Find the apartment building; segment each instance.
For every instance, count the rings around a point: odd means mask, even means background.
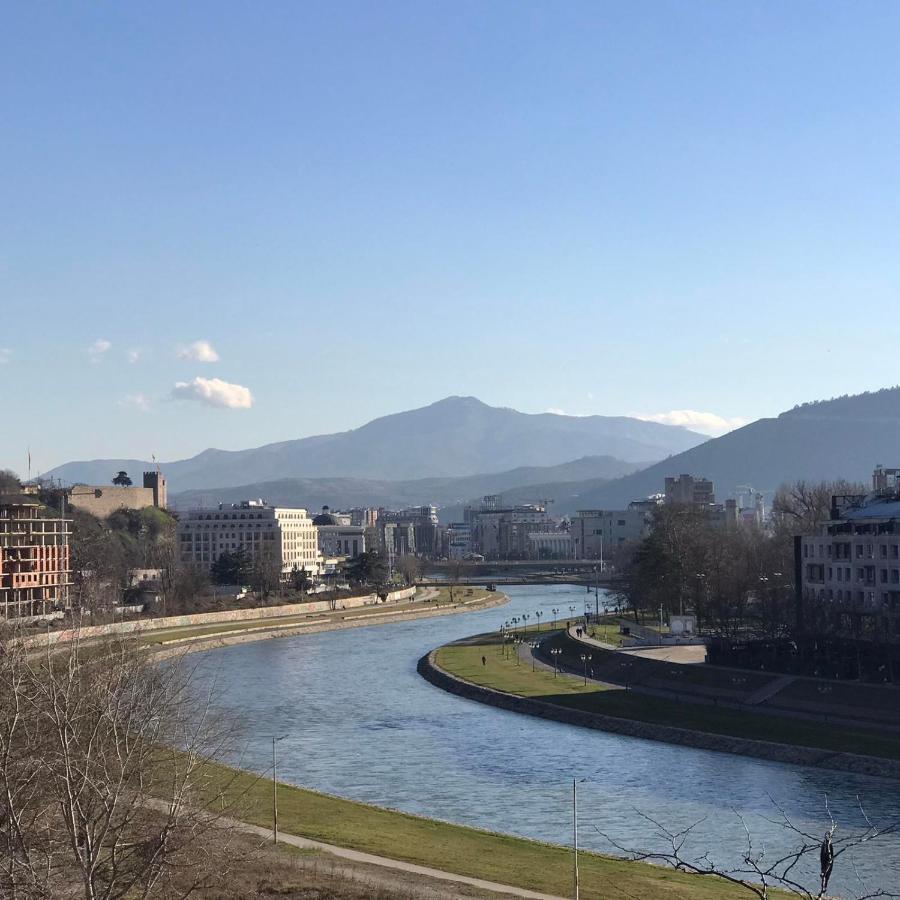
[[[465,510],[465,522],[470,525],[472,549],[488,559],[530,559],[529,535],[538,532],[547,532],[555,530],[555,524],[543,504],[504,505],[501,495],[486,495],[479,508],[470,507]]]
[[[713,482],[705,478],[696,478],[689,474],[682,474],[676,477],[666,477],[664,484],[664,503],[669,504],[688,504],[705,507],[715,504],[715,496]]]
[[[886,625],[894,634],[900,634],[900,470],[886,470],[879,467],[874,472],[872,493],[865,495],[839,495],[832,498],[831,518],[816,534],[798,536],[795,548],[801,595],[805,600],[827,601],[856,614],[887,614]]]
[[[70,550],[71,519],[51,514],[36,496],[18,493],[0,495],[0,601],[4,618],[39,615],[69,606],[72,581]]]
[[[641,540],[649,533],[651,512],[642,506],[635,509],[617,510],[579,510],[572,519],[570,527],[572,550],[575,559],[603,559],[604,553],[625,542]]]
[[[181,514],[178,524],[178,543],[181,561],[207,570],[224,553],[244,549],[253,559],[270,555],[280,563],[283,574],[287,575],[295,567],[302,568],[313,577],[319,576],[321,565],[316,528],[306,509],[273,507],[260,500],[250,500],[236,504],[190,510]]]

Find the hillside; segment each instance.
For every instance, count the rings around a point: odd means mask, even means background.
[[[223,488],[297,477],[308,478],[338,477],[377,480],[407,480],[431,477],[459,477],[531,466],[556,466],[578,455],[609,456],[637,465],[686,450],[707,439],[686,429],[623,417],[577,417],[548,414],[525,414],[511,409],[491,407],[472,397],[451,397],[426,407],[383,417],[351,431],[292,440],[241,451],[207,450],[191,458],[161,464],[171,491]],[[148,461],[110,459],[67,463],[44,474],[66,482],[105,483],[121,468],[134,475],[153,467]]]
[[[759,491],[772,492],[782,483],[799,479],[814,480],[842,478],[868,483],[875,464],[900,465],[900,387],[877,392],[808,404],[783,413],[776,418],[762,419],[633,474],[590,490],[581,499],[583,506],[618,507],[635,498],[661,491],[665,476],[689,473],[710,478],[715,482],[718,497],[725,497],[739,485],[750,485]]]
[[[595,487],[601,483],[635,471],[635,466],[610,457],[586,457],[552,467],[522,467],[505,472],[454,478],[431,478],[406,481],[392,481],[340,478],[307,479],[299,478],[284,479],[226,488],[185,491],[172,496],[173,505],[181,509],[208,504],[237,502],[244,499],[261,497],[276,505],[301,506],[316,511],[326,504],[334,508],[347,508],[355,506],[383,506],[395,508],[430,503],[448,509],[441,519],[448,521],[459,516],[454,513],[466,502],[488,494],[502,493],[512,502],[524,502],[530,499],[552,498],[560,502],[584,485]]]

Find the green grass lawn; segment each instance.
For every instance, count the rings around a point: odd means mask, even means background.
[[[281,784],[278,790],[279,830],[288,833],[455,873],[565,896],[572,896],[572,853],[568,849],[382,809]],[[747,892],[712,879],[694,877],[655,866],[582,852],[579,856],[582,897],[609,900],[640,897],[656,900],[727,900],[748,896]],[[223,788],[234,801],[239,818],[263,826],[271,826],[272,781],[222,767],[210,767],[208,785],[211,797]],[[427,797],[428,785],[420,786]]]
[[[531,664],[517,663],[511,650],[506,657],[501,651],[495,635],[467,642],[447,645],[438,650],[436,660],[440,667],[465,680],[504,692],[537,699],[576,709],[657,724],[674,726],[723,735],[810,747],[828,751],[854,753],[900,760],[900,736],[841,726],[833,727],[815,722],[673,700],[620,689],[607,689],[589,682],[586,688],[582,680],[570,675],[555,677],[551,671],[532,672]]]

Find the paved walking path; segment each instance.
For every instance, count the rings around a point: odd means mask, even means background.
[[[481,890],[533,900],[568,900],[563,897],[449,872],[386,857],[380,856],[298,836],[279,830],[278,842],[299,848],[317,850],[351,862],[370,865],[418,875],[441,881],[470,886]],[[209,816],[216,826],[230,828],[268,840],[272,839],[272,829],[227,817]],[[156,799],[144,799],[144,806],[164,813],[168,812],[167,802]]]
[[[797,680],[797,677],[792,675],[783,675],[764,685],[744,700],[747,705],[758,705],[771,699],[791,684]]]
[[[279,842],[300,848],[319,850],[347,860],[419,875],[437,880],[466,885],[487,891],[533,900],[566,900],[558,896],[462,875],[446,872],[441,870],[349,849],[285,833],[279,831]],[[237,821],[230,823],[242,831],[266,838],[271,838],[272,833],[271,829]]]
[[[623,648],[623,652],[631,656],[660,660],[677,664],[692,665],[706,663],[706,645],[664,645],[656,648]]]

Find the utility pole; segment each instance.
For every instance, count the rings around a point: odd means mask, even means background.
[[[574,883],[574,896],[575,900],[580,900],[580,893],[578,863],[578,824],[577,801],[577,779],[573,779],[573,859],[574,869],[573,873]]]
[[[273,735],[272,740],[273,772],[273,843],[277,843],[278,838],[277,827],[277,738]]]
[[[277,844],[278,840],[277,799],[277,742],[283,739],[286,735],[279,736],[277,737],[273,735],[272,740],[273,778],[273,795],[272,799],[273,803],[273,843]]]

